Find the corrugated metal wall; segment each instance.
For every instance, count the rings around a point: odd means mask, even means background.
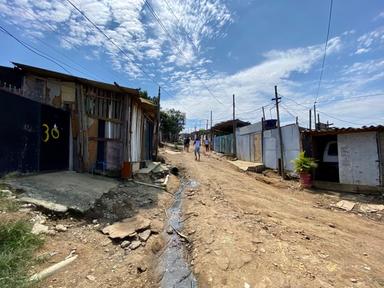
[[[233,154],[233,134],[228,134],[230,135],[218,136],[214,137],[214,151],[226,154]]]
[[[241,135],[236,137],[237,153],[237,158],[244,161],[252,161],[253,157],[252,155],[254,155],[252,147],[253,147],[253,142],[251,138],[253,139],[253,134],[250,134],[246,135]]]
[[[250,161],[252,162],[257,161],[261,162],[261,139],[262,123],[260,122],[254,124],[239,128],[238,128],[236,132],[237,158],[244,161]],[[257,150],[256,153],[258,155],[255,155],[255,150]]]
[[[294,167],[293,166],[292,160],[294,160],[301,151],[299,126],[295,124],[285,126],[281,127],[282,131],[283,144],[284,148],[284,166],[287,171],[293,171]],[[271,129],[263,132],[263,160],[264,164],[267,168],[278,169],[278,160],[280,157],[280,144],[279,140],[278,129]]]

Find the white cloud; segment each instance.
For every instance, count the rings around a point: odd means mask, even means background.
[[[196,69],[204,63],[203,51],[200,45],[204,39],[212,39],[221,35],[221,28],[227,23],[231,23],[231,16],[223,0],[204,0],[197,2],[193,0],[169,0],[165,2],[160,0],[147,1],[141,0],[72,0],[74,4],[111,38],[115,45],[107,40],[66,1],[54,0],[50,1],[46,0],[37,1],[31,0],[0,0],[0,16],[9,23],[17,26],[23,34],[29,37],[45,37],[46,33],[56,34],[59,42],[66,50],[84,46],[88,49],[98,50],[105,49],[116,69],[128,66],[127,73],[133,78],[142,75],[140,69],[130,69],[136,65],[146,68],[146,60],[151,59],[150,64],[155,64],[160,71],[166,58],[172,64]],[[124,58],[125,63],[118,63]]]
[[[368,48],[358,48],[355,53],[356,54],[363,54],[368,52],[372,49]]]
[[[280,89],[288,93],[296,85],[289,78],[293,72],[306,73],[323,56],[323,45],[316,45],[303,48],[290,49],[285,51],[273,50],[264,54],[264,61],[254,66],[231,75],[224,74],[215,76],[211,79],[205,81],[208,87],[212,87],[213,93],[224,104],[221,104],[213,99],[212,96],[198,79],[193,78],[192,73],[177,75],[178,93],[175,98],[163,101],[164,107],[174,107],[181,110],[186,111],[189,118],[200,118],[204,115],[208,115],[211,109],[220,115],[228,115],[230,118],[230,109],[232,98],[232,93],[236,94],[238,111],[243,119],[260,119],[254,115],[241,113],[241,111],[247,111],[258,108],[270,101],[274,85],[278,84]],[[339,50],[341,46],[341,42],[340,38],[336,37],[330,40],[329,51],[330,54]]]
[[[384,11],[380,13],[373,19],[373,21],[377,21],[383,18],[384,18]]]
[[[381,48],[384,44],[384,26],[381,26],[374,30],[364,34],[357,39],[358,45],[357,49],[355,53],[356,54],[360,54],[368,52],[373,49],[376,49]]]

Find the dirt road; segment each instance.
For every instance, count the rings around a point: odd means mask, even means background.
[[[199,184],[198,188],[187,190],[184,205],[184,233],[191,239],[190,260],[199,283],[199,287],[384,287],[384,227],[383,222],[371,220],[364,216],[329,208],[330,202],[338,200],[319,191],[315,192],[289,188],[283,185],[279,188],[256,180],[254,176],[239,171],[224,159],[202,155],[201,162],[194,161],[192,153],[172,153],[163,152],[164,158],[181,168],[186,177],[196,180]]]

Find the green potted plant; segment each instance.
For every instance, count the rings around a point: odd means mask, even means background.
[[[316,163],[315,159],[308,157],[305,156],[305,152],[300,152],[298,156],[295,160],[292,161],[294,165],[295,172],[300,175],[300,182],[303,188],[308,188],[312,187],[312,183],[313,184],[310,172],[313,169],[317,167],[317,163]]]

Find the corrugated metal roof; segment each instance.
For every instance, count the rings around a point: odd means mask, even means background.
[[[375,126],[365,126],[356,128],[356,127],[336,128],[330,128],[318,130],[306,130],[302,132],[308,134],[315,136],[318,135],[332,135],[350,133],[356,133],[374,131],[384,131],[384,126],[382,125],[379,125]]]
[[[122,92],[136,96],[139,96],[139,89],[130,88],[121,86],[117,86],[113,84],[106,83],[79,77],[74,76],[58,72],[36,67],[18,63],[12,62],[19,70],[27,72],[43,77],[60,79],[61,80],[70,82],[71,81],[77,82],[94,86],[98,88],[116,92],[120,93]]]
[[[156,108],[157,106],[157,104],[152,101],[148,99],[142,98],[140,98],[140,100],[141,104],[146,105],[152,106]]]
[[[233,120],[228,120],[216,124],[212,127],[213,129],[213,130],[225,132],[227,131],[230,132],[233,130]],[[249,123],[251,122],[246,122],[238,119],[235,119],[237,129],[238,128],[243,127],[251,124]]]

